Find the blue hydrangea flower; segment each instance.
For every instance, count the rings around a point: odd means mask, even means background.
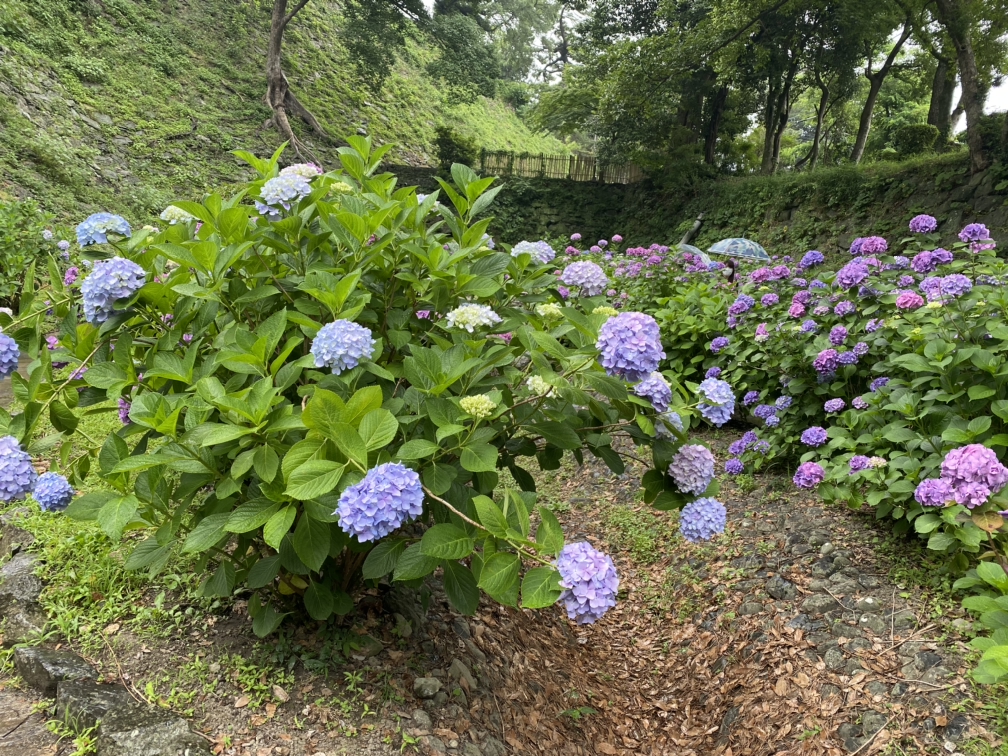
[[[376,342],[373,338],[370,330],[353,322],[341,319],[328,324],[321,328],[312,343],[310,350],[315,359],[316,367],[330,367],[333,373],[338,375],[344,371],[353,369],[363,360],[370,358]]]
[[[685,539],[692,543],[709,540],[723,532],[726,525],[727,514],[726,509],[721,502],[713,498],[704,497],[696,499],[684,507],[680,513],[680,531]]]
[[[602,268],[594,262],[588,261],[580,261],[567,265],[559,279],[568,286],[575,286],[580,287],[582,293],[588,296],[595,296],[604,292],[608,284],[608,280]]]
[[[715,460],[713,454],[705,447],[701,445],[684,445],[675,454],[670,464],[668,471],[676,485],[682,493],[702,494],[708,487],[715,477]]]
[[[813,447],[818,447],[824,444],[827,439],[827,431],[823,428],[819,426],[812,426],[804,431],[801,435],[801,441],[807,445]]]
[[[776,408],[780,410],[785,410],[791,407],[793,402],[793,398],[787,395],[783,395],[776,400],[775,403]]]
[[[535,242],[523,241],[519,242],[512,247],[511,254],[513,257],[517,257],[521,254],[528,254],[536,261],[542,264],[548,263],[554,259],[556,255],[555,250],[546,242],[542,240]]]
[[[723,380],[712,378],[707,378],[699,384],[698,391],[705,401],[698,404],[698,409],[705,418],[719,428],[727,422],[733,413],[735,404],[735,396],[729,384]]]
[[[705,378],[720,378],[723,370],[719,367],[715,366],[708,369],[705,374]]]
[[[108,242],[107,234],[113,233],[127,238],[131,236],[131,229],[129,223],[120,216],[105,212],[100,212],[91,215],[76,227],[77,242],[81,247]]]
[[[619,582],[614,563],[609,556],[595,549],[587,541],[565,545],[555,564],[560,574],[560,585],[564,590],[559,599],[564,603],[569,618],[580,624],[592,624],[616,604]]]
[[[19,348],[15,340],[8,335],[0,332],[0,379],[8,376],[15,372],[17,368],[20,355]]]
[[[667,380],[658,372],[652,372],[649,376],[635,386],[633,391],[636,395],[650,400],[654,409],[660,413],[667,410],[672,398],[672,392]]]
[[[768,427],[777,427],[780,422],[780,418],[774,413],[765,419],[765,425]]]
[[[842,411],[846,405],[845,400],[841,398],[834,398],[825,402],[824,409],[827,413],[834,413]]]
[[[30,456],[20,448],[17,439],[12,436],[0,437],[0,501],[8,502],[24,498],[33,488],[38,476],[32,464]]]
[[[674,438],[673,429],[681,434],[684,429],[684,425],[680,416],[677,412],[669,410],[664,412],[655,419],[655,432],[657,437],[670,440]]]
[[[410,519],[418,517],[422,514],[423,493],[418,474],[400,463],[388,462],[369,470],[362,481],[345,489],[340,497],[335,514],[339,516],[339,524],[342,530],[362,542],[376,541],[390,534]]]
[[[746,406],[750,406],[754,403],[759,400],[759,391],[749,391],[744,395],[743,400],[743,404]]]
[[[760,404],[753,410],[753,414],[760,419],[765,420],[776,413],[776,409],[774,405]]]
[[[816,250],[812,250],[805,253],[799,264],[799,268],[804,269],[810,268],[823,263],[825,258],[822,253]]]
[[[289,211],[292,206],[311,193],[311,185],[305,177],[294,173],[290,173],[272,178],[265,182],[260,192],[262,202],[255,200],[255,207],[260,214],[272,221],[278,220],[280,216],[280,208]]]
[[[730,344],[728,337],[720,336],[713,339],[710,346],[711,353],[717,354]]]
[[[85,319],[96,326],[108,319],[115,311],[114,305],[117,300],[130,298],[144,285],[146,274],[143,268],[130,260],[117,256],[109,260],[95,262],[91,271],[81,285],[81,292]]]
[[[737,475],[744,472],[744,466],[740,459],[732,458],[725,462],[725,472],[732,475]]]
[[[65,510],[74,497],[74,490],[64,476],[54,472],[47,472],[39,477],[32,492],[32,496],[38,503],[43,511],[60,511]]]
[[[887,377],[881,377],[873,380],[870,384],[870,390],[874,393],[888,384],[890,379]]]
[[[657,369],[661,359],[665,357],[661,342],[658,324],[651,316],[638,312],[626,312],[610,318],[602,325],[596,346],[601,352],[600,361],[607,374],[622,378],[633,383],[641,380]]]

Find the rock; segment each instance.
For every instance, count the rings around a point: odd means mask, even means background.
[[[877,635],[883,635],[889,629],[881,617],[873,614],[863,614],[859,621],[859,626],[868,630]]]
[[[853,627],[841,621],[835,621],[831,628],[831,633],[834,637],[855,638],[861,637],[861,632],[855,627]]]
[[[773,598],[777,600],[790,600],[794,599],[797,593],[796,587],[790,582],[779,576],[775,576],[767,581],[766,586],[767,593]]]
[[[739,557],[731,560],[730,565],[735,568],[739,569],[758,570],[764,565],[765,561],[760,557],[753,555],[746,555],[748,556]]]
[[[144,707],[133,706],[126,708],[114,708],[105,715],[100,724],[98,736],[98,752],[104,756],[203,756],[209,753],[206,742],[193,733],[185,720],[167,711]]]
[[[952,672],[939,664],[925,671],[923,675],[921,675],[920,679],[925,682],[935,684],[939,683],[942,680],[951,676]]]
[[[888,694],[889,690],[888,686],[878,681],[873,681],[866,683],[866,689],[869,694],[873,696],[884,696]]]
[[[839,566],[835,565],[833,561],[825,558],[823,558],[814,563],[810,571],[811,576],[815,578],[824,578],[828,577],[838,570]]]
[[[433,708],[441,708],[448,702],[449,698],[448,694],[442,690],[436,693],[429,703],[431,703]]]
[[[881,605],[877,598],[867,596],[860,599],[856,602],[856,608],[861,611],[866,612],[874,612],[878,610]]]
[[[846,661],[844,668],[844,673],[847,675],[853,675],[862,670],[863,669],[860,663],[857,659],[850,659]]]
[[[820,615],[838,606],[837,602],[829,595],[817,595],[808,596],[801,606],[802,611],[806,612],[813,615]]]
[[[456,658],[453,660],[448,672],[449,677],[454,680],[465,683],[469,691],[474,691],[478,689],[478,685],[469,668],[462,660]]]
[[[467,621],[461,617],[455,617],[452,622],[452,628],[459,637],[463,639],[467,639],[471,637],[470,629]]]
[[[917,626],[917,619],[915,614],[909,609],[904,609],[895,613],[893,617],[893,622],[896,628],[907,628]]]
[[[803,543],[798,543],[792,546],[791,546],[789,550],[791,554],[795,556],[799,556],[810,553],[813,550],[811,546]]]
[[[851,563],[849,558],[842,556],[836,556],[833,561],[834,566],[837,568],[844,568],[850,566]]]
[[[885,714],[874,711],[867,711],[862,716],[862,729],[864,734],[868,736],[874,735],[886,725],[889,719]]]
[[[731,729],[734,723],[737,719],[740,712],[740,707],[734,706],[727,710],[722,719],[717,735],[717,741],[722,742],[727,741],[730,735]]]
[[[427,712],[422,709],[417,709],[412,714],[412,721],[421,729],[430,731],[434,727],[431,719]]]
[[[855,652],[863,650],[867,650],[872,648],[872,643],[863,638],[854,638],[844,647],[850,652]]]
[[[960,617],[952,620],[951,625],[956,631],[964,635],[973,633],[974,622],[967,618]]]
[[[138,708],[138,704],[123,686],[100,684],[88,680],[74,681],[69,680],[58,683],[56,701],[56,718],[81,729],[87,729],[94,726],[111,712],[131,708]]]
[[[897,698],[901,697],[907,693],[910,687],[905,683],[899,682],[892,686],[892,689],[890,690],[890,694],[893,698]]]
[[[914,655],[914,661],[921,670],[928,670],[942,662],[942,657],[939,655],[931,651],[921,651]]]
[[[832,647],[827,649],[824,656],[824,661],[828,669],[834,671],[843,667],[845,663],[844,657],[841,651],[836,647]]]
[[[352,644],[357,646],[352,655],[361,658],[369,658],[379,655],[384,649],[383,643],[372,636],[366,634],[358,636],[352,640]]]
[[[421,699],[432,699],[441,689],[441,682],[433,677],[419,677],[414,680],[413,687],[414,695]]]
[[[29,532],[19,527],[9,524],[9,519],[6,515],[0,518],[0,560],[19,552],[22,549],[32,544],[35,540],[33,535]]]
[[[826,580],[818,579],[814,579],[809,582],[808,587],[810,591],[815,592],[823,592],[829,585]]]
[[[36,640],[44,633],[48,618],[37,603],[32,602],[23,605],[9,608],[0,614],[0,618],[5,621],[4,630],[2,636],[2,647],[10,647]]]
[[[811,619],[807,614],[801,613],[792,618],[787,624],[788,628],[804,630],[806,632],[810,632],[822,627],[822,623]]]
[[[813,547],[820,547],[828,541],[828,534],[821,532],[814,532],[809,536],[808,541],[809,545]]]
[[[35,556],[30,554],[20,553],[15,556],[0,569],[0,618],[4,617],[12,607],[36,602],[41,592],[42,586],[41,581],[34,573],[37,560]]]
[[[824,699],[832,696],[839,696],[842,692],[840,688],[831,684],[825,684],[820,687],[820,694]]]
[[[844,746],[849,752],[853,753],[859,751],[864,744],[868,741],[868,737],[852,737],[844,740]]]
[[[394,584],[382,598],[382,602],[390,613],[399,613],[407,619],[414,630],[419,628],[426,622],[426,611],[418,598],[419,594],[416,590],[408,589],[399,584]]]
[[[827,541],[821,547],[819,552],[821,557],[824,557],[834,552],[835,551],[835,547],[831,542]]]
[[[838,728],[837,733],[840,738],[845,740],[849,738],[856,737],[862,734],[862,730],[861,726],[855,723],[844,723]]]
[[[422,753],[427,754],[436,754],[447,753],[447,748],[443,741],[432,735],[425,735],[420,738],[419,742],[422,747]],[[363,130],[358,130],[359,134]]]
[[[462,745],[461,752],[463,756],[482,756],[482,752],[480,750],[478,746],[471,742],[467,742]]]
[[[481,664],[486,662],[486,654],[470,639],[466,639],[464,643],[467,650],[474,659]]]
[[[506,756],[507,752],[503,743],[499,740],[492,736],[488,736],[481,745],[481,748],[483,756]]]
[[[961,739],[969,723],[968,719],[964,714],[959,714],[952,719],[944,729],[944,737],[948,740],[955,742]]]
[[[741,616],[747,616],[757,614],[763,611],[764,608],[762,604],[755,602],[745,602],[739,607],[738,614]]]
[[[56,696],[58,683],[67,680],[94,680],[97,676],[95,670],[83,659],[73,652],[35,647],[20,647],[15,650],[15,662],[18,672],[27,683],[38,690],[48,699]]]

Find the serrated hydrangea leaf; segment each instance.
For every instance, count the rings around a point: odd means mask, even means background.
[[[480,571],[478,587],[500,603],[510,606],[517,606],[519,590],[519,570],[521,561],[517,554],[506,552],[497,552],[490,556],[483,565]]]
[[[97,522],[105,533],[114,540],[120,539],[124,528],[132,520],[136,513],[140,503],[136,496],[132,495],[114,497],[104,504],[97,514]]]
[[[430,574],[441,564],[441,560],[423,555],[420,543],[414,543],[405,549],[401,555],[394,569],[393,576],[393,581],[409,581],[424,577]]]
[[[306,609],[311,617],[318,621],[324,621],[333,613],[334,603],[334,599],[331,591],[326,585],[312,581],[305,591],[303,599]]]
[[[472,498],[480,523],[493,535],[500,538],[505,538],[508,534],[508,521],[500,508],[490,497],[479,495]]]
[[[293,546],[298,556],[305,565],[316,572],[320,570],[329,552],[329,542],[330,538],[329,527],[327,523],[320,522],[302,514],[299,520],[293,536]]]
[[[554,567],[540,566],[528,570],[523,579],[521,589],[522,607],[529,609],[538,609],[553,605],[560,597],[563,591],[560,582],[560,574]]]
[[[439,559],[461,559],[471,555],[474,545],[474,541],[466,532],[459,527],[448,523],[442,523],[429,528],[424,534],[421,541],[422,552],[427,556]]]
[[[279,573],[280,567],[280,559],[279,555],[274,555],[260,559],[252,566],[249,572],[247,580],[248,587],[254,590],[264,587],[273,582]]]
[[[444,587],[450,603],[456,610],[465,615],[471,615],[475,613],[479,604],[479,591],[474,577],[469,568],[455,561],[445,562],[444,575]]]
[[[288,505],[271,516],[264,526],[263,533],[263,537],[267,544],[273,548],[279,550],[281,543],[289,531],[293,523],[297,513],[296,507],[292,505]]]
[[[393,571],[406,548],[407,542],[402,539],[389,539],[380,542],[369,552],[362,567],[362,575],[364,579],[378,579]]]
[[[200,553],[207,550],[227,534],[225,527],[230,517],[229,513],[207,515],[203,518],[189,534],[184,543],[182,549],[182,553]]]
[[[374,451],[385,447],[394,439],[399,427],[398,421],[392,413],[383,409],[375,409],[367,413],[361,420],[358,431],[368,451]]]
[[[491,472],[495,470],[498,456],[498,448],[486,443],[469,443],[462,451],[460,458],[460,463],[464,469],[470,472]]]
[[[564,547],[564,536],[562,528],[554,513],[545,507],[538,507],[540,518],[540,523],[536,531],[536,542],[541,553],[556,556]]]
[[[313,499],[330,492],[337,486],[346,468],[346,464],[325,460],[309,460],[293,471],[289,478],[285,495],[295,500]]]
[[[280,505],[265,497],[261,497],[246,501],[230,513],[224,528],[227,532],[240,533],[249,532],[263,526],[276,512]]]

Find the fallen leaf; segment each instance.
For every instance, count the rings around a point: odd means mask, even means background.
[[[264,708],[268,718],[272,718],[275,714],[277,709],[276,705],[272,703],[267,703]]]
[[[276,684],[272,686],[272,692],[275,698],[282,702],[287,702],[289,699],[289,694],[280,686]]]
[[[120,623],[113,623],[109,625],[104,629],[104,634],[109,636],[115,634],[120,628]]]
[[[608,743],[604,742],[600,742],[597,746],[597,750],[601,753],[611,756],[618,753],[617,752],[614,746]]]
[[[237,698],[234,704],[234,708],[243,708],[249,705],[251,699],[247,696],[242,696]]]
[[[934,717],[935,723],[937,726],[942,727],[946,726],[948,723],[948,718],[943,715],[939,715]]]
[[[781,676],[778,680],[774,687],[775,692],[778,696],[783,697],[787,694],[788,688],[787,680]]]

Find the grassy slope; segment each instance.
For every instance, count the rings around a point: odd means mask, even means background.
[[[263,127],[270,113],[263,103],[265,46],[268,12],[247,1],[205,0],[201,4],[182,0],[46,0],[45,4],[0,0],[0,193],[34,196],[55,213],[70,219],[99,208],[125,212],[134,221],[159,210],[174,197],[192,197],[243,175],[229,150],[243,148],[263,155],[281,143],[276,130]],[[328,0],[314,0],[290,27],[285,42],[287,74],[295,90],[333,137],[366,131],[379,143],[395,143],[390,162],[430,163],[435,128],[445,122],[489,148],[555,152],[564,149],[557,140],[532,134],[506,105],[483,99],[471,105],[450,105],[422,68],[434,53],[414,41],[403,52],[380,92],[371,90],[361,82],[335,40],[336,6]],[[327,166],[335,160],[335,145],[308,139]]]

